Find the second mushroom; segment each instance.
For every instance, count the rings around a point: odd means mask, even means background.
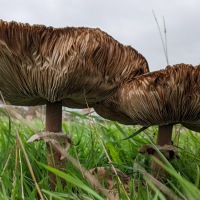
[[[200,65],[195,67],[185,64],[177,64],[179,65],[169,66],[165,69],[160,71],[150,72],[135,78],[130,82],[126,83],[111,97],[107,100],[96,104],[94,107],[96,112],[103,117],[108,119],[117,121],[124,124],[133,125],[138,124],[147,127],[154,125],[158,125],[159,127],[157,141],[157,147],[165,156],[169,160],[179,155],[177,151],[172,144],[172,129],[174,125],[179,123],[195,131],[200,131],[199,121],[200,119]],[[152,172],[155,177],[160,180],[164,180],[164,171],[154,160],[152,163]],[[162,160],[151,145],[146,145],[141,151],[145,151],[152,154],[158,159]]]

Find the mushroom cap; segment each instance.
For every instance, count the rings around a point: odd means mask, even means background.
[[[0,21],[0,91],[2,92],[4,99],[14,105],[30,106],[46,104],[47,100],[49,102],[63,101],[63,106],[82,108],[92,104],[103,100],[112,94],[119,87],[125,82],[138,75],[148,72],[148,64],[145,58],[134,49],[129,46],[125,46],[120,43],[104,32],[99,29],[81,27],[77,28],[71,27],[59,28],[47,27],[40,25],[31,25],[21,23]]]
[[[147,127],[153,125],[163,125],[181,123],[191,129],[197,127],[197,125],[200,120],[200,65],[193,67],[192,65],[182,64],[177,64],[179,65],[169,66],[163,70],[148,73],[136,77],[133,81],[126,83],[120,88],[117,91],[114,95],[105,101],[96,104],[94,108],[98,114],[108,119],[117,121],[126,124],[138,124]]]
[[[184,122],[180,124],[187,128],[194,131],[199,132],[200,132],[200,120],[195,121],[197,120],[193,121],[195,122]]]

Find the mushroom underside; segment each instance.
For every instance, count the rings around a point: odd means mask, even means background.
[[[183,64],[179,64],[159,71],[151,72],[136,77],[131,81],[126,83],[121,87],[117,91],[114,95],[104,101],[101,102],[94,106],[94,108],[98,114],[108,119],[115,120],[121,123],[134,125],[138,124],[142,126],[147,127],[154,125],[158,125],[159,127],[157,143],[156,144],[160,146],[171,145],[172,128],[174,124],[180,123],[184,126],[195,131],[200,131],[200,65],[194,67],[191,65]],[[163,171],[155,161],[152,165],[153,170]],[[153,151],[155,157],[156,157],[162,161],[156,151]],[[167,153],[168,155],[170,153],[169,149],[173,150],[173,154],[175,155],[173,148],[168,148]],[[158,178],[157,174],[154,175]]]
[[[98,102],[106,99],[124,83],[133,79],[134,77],[149,71],[148,64],[145,58],[132,47],[123,45],[107,34],[99,29],[87,28],[81,27],[77,28],[71,27],[59,28],[47,27],[40,25],[34,25],[12,22],[7,22],[0,20],[0,88],[3,99],[13,105],[25,106],[46,105],[46,121],[45,134],[36,135],[32,139],[37,138],[47,140],[47,149],[48,163],[53,166],[53,164],[60,169],[65,168],[65,160],[60,160],[62,152],[58,152],[53,143],[58,141],[58,137],[63,138],[62,129],[62,106],[74,108],[87,108]],[[48,132],[53,134],[56,138],[47,139]],[[53,191],[55,188],[55,177],[51,182]],[[53,153],[52,157],[49,153]]]

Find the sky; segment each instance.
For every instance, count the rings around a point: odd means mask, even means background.
[[[167,64],[158,28],[153,13],[154,12],[158,21],[163,38],[165,39],[163,17],[165,22],[169,64],[172,65],[180,63],[185,63],[195,65],[200,64],[200,0],[0,0],[0,19],[7,21],[12,21],[23,22],[31,24],[42,24],[47,26],[60,27],[72,26],[77,27],[97,27],[106,32],[117,40],[125,45],[130,45],[141,53],[147,60],[151,71],[153,71],[165,68]]]

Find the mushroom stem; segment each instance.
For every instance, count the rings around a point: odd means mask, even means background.
[[[62,101],[57,102],[52,103],[48,102],[46,105],[46,126],[45,131],[48,132],[55,132],[53,133],[61,132],[62,130]],[[50,142],[47,142],[47,157],[48,165],[55,168],[59,170],[65,169],[66,167],[66,159],[61,160],[61,154],[53,149]],[[50,182],[51,190],[54,191],[55,191],[56,183],[56,175],[50,172]],[[63,186],[67,185],[66,184],[66,182],[62,179],[61,181]]]
[[[169,125],[159,126],[157,141],[157,145],[163,146],[166,145],[171,145],[172,141],[172,133],[173,125],[171,124]]]
[[[157,145],[162,146],[167,145],[171,145],[172,141],[172,133],[173,125],[171,124],[169,125],[159,126],[159,128],[157,140]],[[158,164],[154,161],[152,161],[152,174],[156,179],[162,181],[160,182],[165,182],[166,171]],[[161,159],[159,155],[155,150],[154,157],[156,158],[162,162],[163,162],[162,157]],[[167,153],[163,155],[168,159],[169,159],[170,155],[168,154],[171,152],[165,152]]]
[[[49,101],[46,105],[46,131],[53,132],[61,132],[62,130],[62,101],[57,102],[51,103]]]

